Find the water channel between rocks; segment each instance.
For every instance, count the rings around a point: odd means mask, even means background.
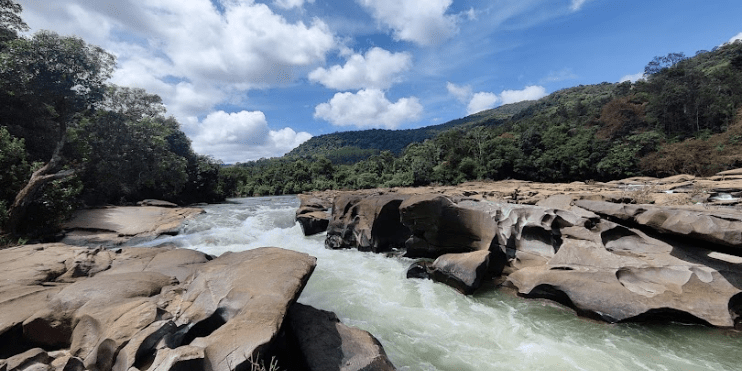
[[[392,362],[401,370],[693,370],[739,370],[742,366],[742,334],[694,325],[662,324],[604,324],[577,317],[572,311],[544,301],[519,298],[511,294],[484,289],[474,296],[463,296],[449,287],[426,280],[406,279],[404,273],[413,260],[348,250],[339,251],[324,249],[324,234],[305,238],[294,218],[299,202],[296,197],[280,197],[237,199],[228,204],[205,206],[206,213],[186,223],[180,235],[152,241],[147,245],[156,245],[167,242],[215,255],[228,251],[240,251],[266,246],[274,246],[306,253],[318,258],[317,267],[298,302],[335,312],[344,323],[369,331],[379,339]]]

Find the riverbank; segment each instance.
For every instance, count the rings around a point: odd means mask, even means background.
[[[128,243],[176,234],[182,222],[202,213],[201,209],[143,206],[82,210],[66,225],[67,235],[62,243],[21,246],[0,250],[0,370],[52,369],[93,370],[202,370],[271,369],[275,362],[283,369],[325,370],[340,367],[350,370],[394,370],[379,342],[368,332],[342,325],[334,314],[296,303],[316,265],[316,258],[307,254],[269,247],[214,256],[164,243],[155,248],[137,247],[116,248]]]

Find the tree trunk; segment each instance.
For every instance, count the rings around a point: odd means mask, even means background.
[[[32,174],[30,179],[26,185],[17,195],[9,210],[9,215],[6,227],[6,231],[10,232],[13,235],[19,236],[20,226],[26,219],[29,205],[36,199],[38,193],[45,184],[54,180],[63,179],[74,175],[75,170],[68,170],[56,172],[57,167],[59,166],[62,159],[61,153],[66,140],[66,125],[62,125],[62,133],[57,145],[49,162]]]

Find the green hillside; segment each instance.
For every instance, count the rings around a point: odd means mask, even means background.
[[[637,82],[605,83],[563,89],[537,101],[500,107],[437,126],[409,131],[389,131],[379,130],[334,134],[317,138],[283,158],[266,160],[224,169],[225,182],[239,195],[287,194],[313,190],[455,184],[470,180],[496,180],[510,178],[547,182],[560,182],[582,180],[609,180],[641,175],[666,176],[682,173],[705,176],[742,165],[742,40],[707,51],[701,51],[689,59],[679,52],[657,57],[646,66],[644,79]],[[331,158],[333,152],[357,153],[357,158],[345,157],[346,162]]]
[[[479,125],[498,125],[534,103],[534,101],[524,101],[480,112],[463,118],[450,121],[443,124],[414,129],[400,130],[390,130],[376,129],[357,131],[339,132],[314,137],[288,153],[286,157],[309,157],[322,155],[330,159],[333,163],[350,164],[357,162],[384,151],[389,151],[396,155],[401,154],[405,147],[412,143],[419,142],[432,138],[445,131],[458,127],[467,127]]]

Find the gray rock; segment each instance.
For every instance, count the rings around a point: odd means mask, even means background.
[[[499,271],[490,271],[490,251],[486,250],[475,251],[475,252],[456,254],[446,254],[439,257],[430,266],[432,279],[438,282],[441,282],[456,289],[466,295],[471,295],[480,287],[484,279],[495,275],[499,276],[502,271],[503,265],[499,265]]]
[[[575,205],[620,222],[651,229],[661,233],[710,243],[707,248],[735,255],[742,256],[742,216],[739,212],[715,210],[704,211],[649,205],[631,205],[592,201],[576,201]],[[714,245],[720,246],[715,249]]]
[[[325,211],[310,211],[312,212],[303,213],[296,216],[296,219],[299,223],[305,236],[310,236],[324,232],[327,230],[330,220],[330,214]]]
[[[333,204],[332,217],[327,230],[327,236],[325,244],[328,248],[334,249],[355,248],[362,251],[385,252],[404,247],[406,241],[411,235],[409,228],[400,222],[400,205],[409,196],[392,194],[370,196],[361,196],[349,195],[338,197]]]
[[[288,318],[291,330],[298,342],[306,364],[311,371],[387,371],[396,370],[387,357],[383,348],[379,341],[368,332],[342,324],[334,313],[317,309],[297,303],[291,307]]]

